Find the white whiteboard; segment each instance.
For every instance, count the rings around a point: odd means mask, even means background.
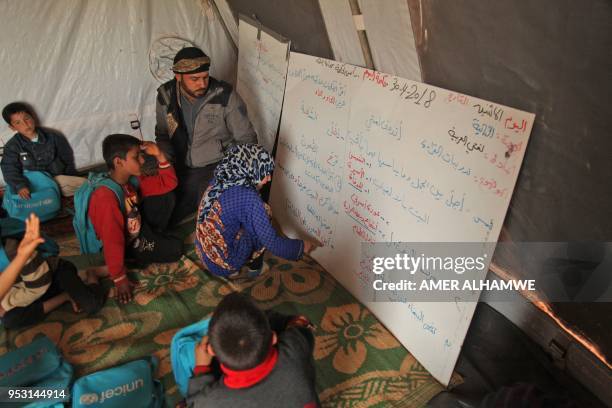
[[[520,168],[535,115],[439,88],[350,65],[291,52],[271,197],[272,208],[284,231],[292,236],[314,235],[326,245],[312,254],[321,264],[358,298],[363,280],[358,276],[361,240],[376,242],[495,242],[498,238]],[[440,383],[448,384],[477,303],[418,303],[364,302]],[[359,211],[372,222],[367,228],[345,212],[354,198],[361,202]]]
[[[258,136],[258,143],[263,146],[270,152],[272,152],[278,128],[283,100],[288,62],[289,41],[285,40],[266,29],[260,29],[253,20],[240,15],[239,26],[239,43],[237,91],[247,105],[247,112]]]

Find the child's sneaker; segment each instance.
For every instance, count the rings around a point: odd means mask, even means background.
[[[263,268],[263,264],[262,267],[253,269],[249,268],[247,268],[246,275],[247,278],[251,279],[255,279],[259,277],[262,273]]]

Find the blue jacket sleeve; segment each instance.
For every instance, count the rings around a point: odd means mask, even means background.
[[[22,188],[30,186],[27,179],[23,174],[23,169],[19,157],[19,145],[12,140],[10,140],[5,146],[0,166],[5,182],[10,186],[14,193],[16,193]]]
[[[245,227],[252,235],[257,237],[258,243],[265,247],[276,256],[291,260],[297,260],[301,258],[303,254],[303,241],[298,239],[290,239],[280,236],[272,226],[270,218],[265,209],[263,201],[256,191],[251,191],[244,200],[249,203],[250,211],[247,211],[247,218],[244,223]]]

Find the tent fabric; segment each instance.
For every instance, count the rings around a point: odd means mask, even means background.
[[[358,4],[362,14],[369,47],[376,70],[416,81],[421,81],[422,77],[413,33],[408,4],[405,0],[359,0]],[[333,51],[336,60],[361,66],[365,66],[365,61],[359,40],[349,1],[318,0]]]
[[[319,3],[332,49],[336,60],[360,66],[365,66],[365,61],[353,19],[349,1],[325,0],[319,0]]]
[[[77,168],[102,162],[101,141],[105,135],[118,132],[141,135],[130,127],[130,121],[137,116],[140,120],[144,139],[154,139],[156,89],[164,78],[171,78],[167,63],[183,44],[194,44],[201,47],[212,59],[211,73],[214,77],[234,83],[237,57],[235,49],[211,3],[206,0],[152,0],[144,2],[125,0],[112,1],[62,0],[49,1],[26,0],[3,2],[0,17],[0,58],[4,72],[0,79],[0,108],[13,101],[24,101],[32,105],[42,125],[59,130],[67,137],[74,150]],[[0,137],[4,143],[15,133],[6,126],[0,126]]]
[[[227,1],[228,0],[214,0],[215,5],[216,5],[219,12],[221,18],[226,28],[230,35],[233,42],[236,47],[238,46],[238,22],[233,13]]]
[[[377,70],[415,81],[422,81],[422,77],[412,27],[407,0],[359,0],[359,5],[364,18],[365,27],[374,65]]]

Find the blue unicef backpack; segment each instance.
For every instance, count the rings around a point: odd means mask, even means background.
[[[172,370],[174,374],[175,380],[181,394],[186,397],[188,392],[188,386],[189,380],[193,375],[193,371],[195,367],[195,345],[201,341],[204,336],[208,333],[208,328],[210,319],[205,319],[179,330],[173,337],[171,343],[171,358]]]
[[[11,187],[7,185],[2,204],[4,208],[12,218],[24,220],[33,212],[40,218],[42,222],[48,221],[56,216],[61,208],[61,201],[60,190],[58,185],[49,173],[37,171],[30,171],[26,170],[22,173],[28,179],[31,198],[27,200],[22,199]]]
[[[54,406],[61,401],[68,401],[70,397],[69,390],[73,373],[72,366],[62,358],[55,345],[48,337],[42,336],[35,339],[29,344],[9,352],[0,357],[0,398],[4,401],[9,401],[8,396],[9,388],[22,387],[32,387],[57,390],[52,396],[58,398],[54,400],[49,399],[28,404],[22,403],[18,405],[29,407],[45,407]]]
[[[162,383],[153,377],[157,369],[158,361],[156,357],[152,356],[148,358],[134,361],[123,365],[87,375],[78,379],[74,384],[72,392],[72,407],[106,408],[141,407],[153,408],[162,407],[164,403],[164,389]]]
[[[73,220],[73,224],[80,248],[81,254],[92,254],[100,252],[102,248],[102,244],[96,235],[95,230],[88,215],[88,209],[91,196],[98,187],[103,186],[108,188],[116,194],[122,212],[125,212],[124,192],[121,186],[110,178],[108,173],[102,173],[90,172],[88,178],[88,180],[75,192],[74,201],[75,214]],[[134,177],[130,177],[130,183],[138,188],[138,179]]]

